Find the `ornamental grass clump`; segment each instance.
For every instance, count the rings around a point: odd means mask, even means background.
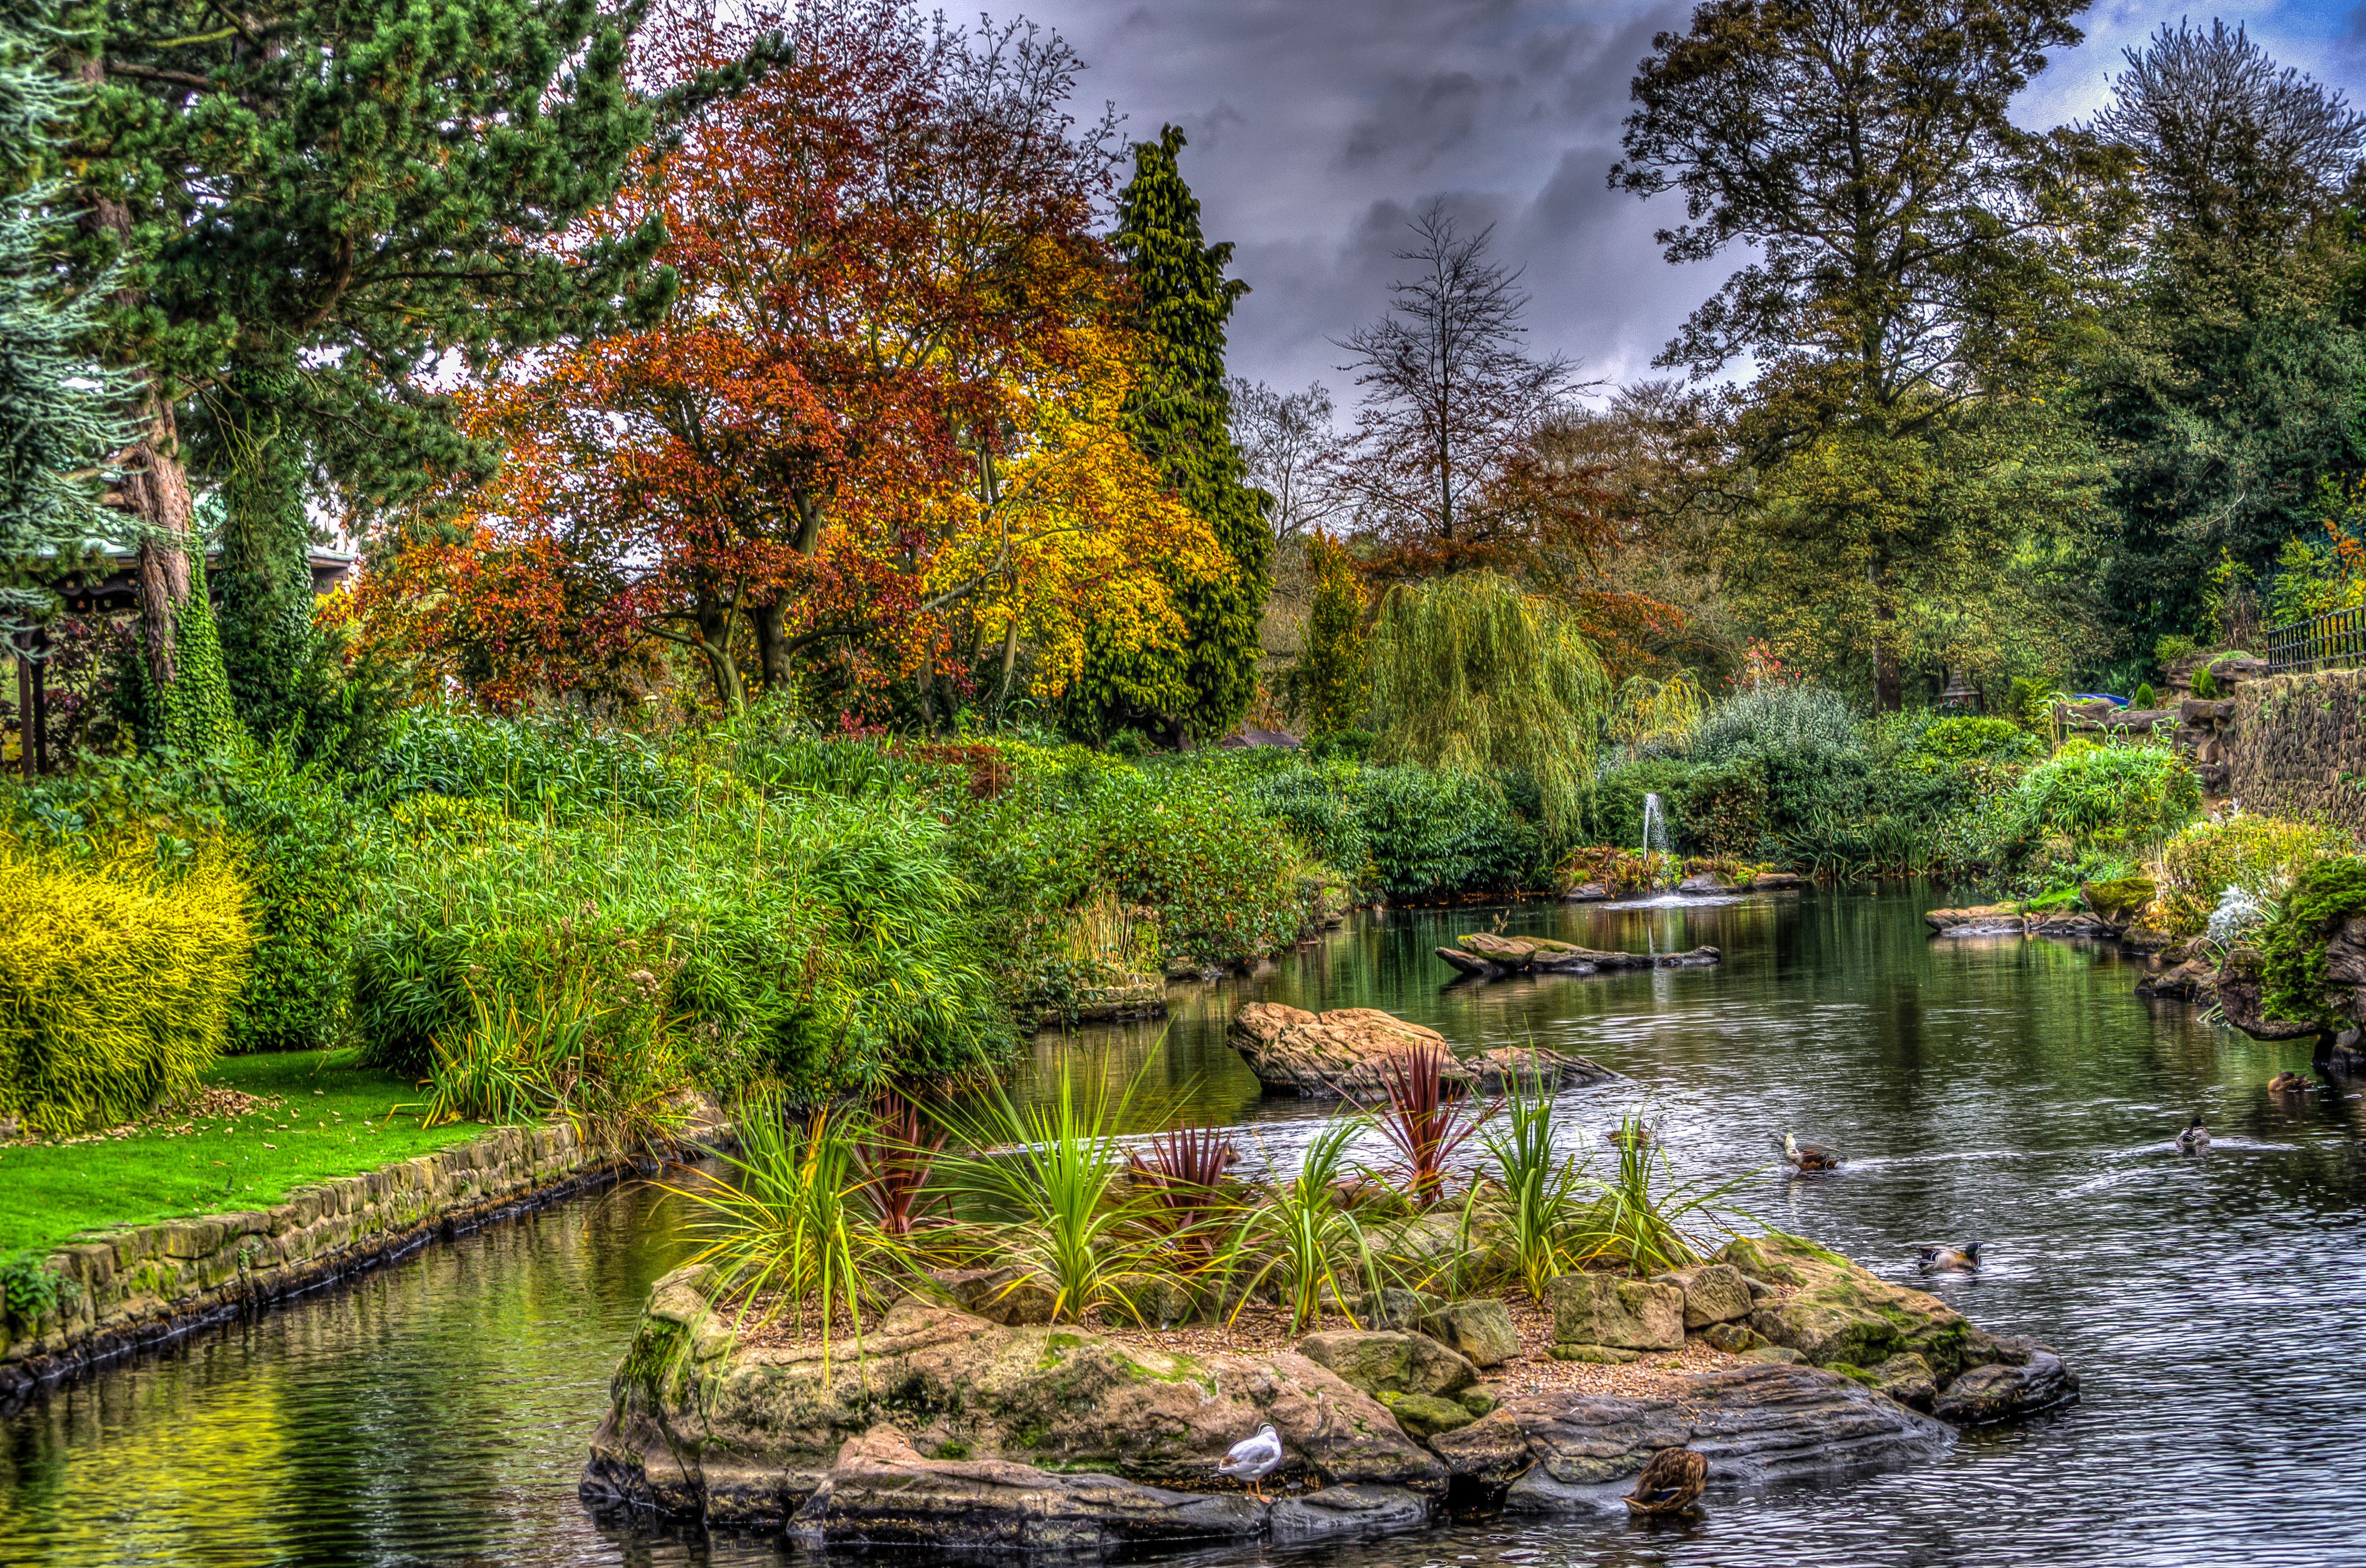
[[[1317,1323],[1326,1299],[1345,1303],[1382,1283],[1372,1246],[1352,1207],[1341,1201],[1342,1186],[1352,1173],[1351,1146],[1370,1123],[1363,1114],[1336,1114],[1315,1134],[1293,1177],[1279,1182],[1245,1215],[1233,1252],[1250,1260],[1241,1301],[1269,1286],[1290,1314],[1293,1333]]]
[[[1486,1160],[1466,1206],[1465,1235],[1482,1228],[1494,1232],[1515,1258],[1523,1288],[1541,1304],[1549,1280],[1580,1266],[1586,1252],[1580,1243],[1579,1223],[1589,1206],[1579,1157],[1557,1151],[1552,1135],[1554,1100],[1549,1082],[1535,1073],[1523,1073],[1508,1079],[1501,1118],[1482,1137]]]
[[[1064,1059],[1053,1090],[1043,1100],[1017,1105],[997,1084],[978,1111],[947,1112],[945,1127],[963,1148],[941,1157],[941,1180],[960,1222],[958,1247],[979,1262],[1019,1268],[1014,1288],[1030,1278],[1051,1292],[1053,1320],[1073,1324],[1095,1314],[1141,1319],[1130,1286],[1156,1269],[1148,1200],[1128,1179],[1132,1161],[1118,1134],[1131,1104],[1132,1087],[1113,1093],[1105,1077],[1080,1085],[1075,1062]]]
[[[131,1120],[159,1100],[188,1094],[225,1045],[231,1010],[245,982],[254,939],[248,918],[249,886],[219,846],[199,844],[183,864],[162,868],[150,847],[74,859],[37,854],[12,840],[0,838],[0,1111],[41,1132],[62,1133]]]
[[[1574,1251],[1582,1266],[1621,1266],[1641,1277],[1696,1263],[1715,1247],[1707,1231],[1731,1229],[1721,1216],[1720,1201],[1748,1177],[1711,1185],[1701,1179],[1675,1182],[1673,1167],[1639,1110],[1623,1114],[1613,1140],[1619,1152],[1617,1166],[1610,1178],[1580,1177],[1581,1183],[1597,1196],[1575,1224]]]

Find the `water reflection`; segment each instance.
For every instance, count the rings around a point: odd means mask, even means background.
[[[1914,1244],[1980,1238],[1987,1267],[1932,1287],[1998,1332],[2034,1334],[2059,1346],[2086,1376],[2085,1404],[2032,1427],[1975,1437],[1944,1463],[1820,1493],[1778,1493],[1720,1504],[1696,1526],[1485,1520],[1357,1547],[1203,1554],[1185,1561],[1418,1567],[1458,1562],[1705,1564],[2161,1563],[2213,1553],[2263,1563],[2366,1562],[2349,1481],[2366,1428],[2341,1352],[2366,1333],[2359,1263],[2361,1103],[2340,1090],[2279,1101],[2262,1086],[2305,1048],[2259,1044],[2129,993],[2137,971],[2114,956],[2069,943],[1928,940],[1917,915],[1940,891],[1804,896],[1670,908],[1525,907],[1505,912],[1504,931],[1638,950],[1715,943],[1728,953],[1719,968],[1457,984],[1429,951],[1496,911],[1396,912],[1363,920],[1258,975],[1179,989],[1171,1021],[1039,1038],[1015,1095],[1034,1094],[1064,1056],[1140,1076],[1137,1125],[1240,1121],[1283,1160],[1324,1108],[1263,1097],[1222,1034],[1242,1001],[1384,1008],[1477,1044],[1538,1043],[1582,1052],[1628,1076],[1566,1097],[1568,1132],[1594,1139],[1625,1108],[1649,1103],[1682,1175],[1753,1174],[1736,1199],[1768,1222],[1818,1236],[1899,1280],[1914,1279]],[[572,1487],[615,1358],[649,1281],[682,1254],[650,1193],[622,1191],[463,1239],[337,1293],[95,1379],[0,1421],[0,1563],[773,1563],[794,1560],[772,1541],[636,1528],[586,1517]],[[1852,1163],[1832,1177],[1792,1177],[1775,1160],[1785,1130],[1841,1146]],[[2208,1156],[2180,1156],[2169,1140],[2196,1109],[2220,1135]]]

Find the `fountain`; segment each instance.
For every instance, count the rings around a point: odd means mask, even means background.
[[[1646,794],[1644,799],[1641,852],[1648,874],[1657,878],[1661,873],[1653,866],[1651,858],[1655,852],[1662,857],[1662,866],[1667,865],[1671,859],[1668,831],[1661,796],[1655,792]],[[1672,886],[1676,879],[1671,875],[1665,879]]]

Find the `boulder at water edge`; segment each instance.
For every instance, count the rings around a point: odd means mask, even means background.
[[[1948,1428],[1841,1374],[1808,1367],[1769,1364],[1734,1366],[1684,1377],[1664,1394],[1631,1397],[1599,1394],[1533,1394],[1515,1397],[1484,1418],[1432,1440],[1458,1481],[1519,1511],[1562,1512],[1617,1506],[1616,1497],[1658,1450],[1685,1445],[1707,1456],[1712,1487],[1729,1491],[1782,1482],[1828,1479],[1917,1462],[1944,1452],[1953,1438]]]
[[[692,1267],[660,1280],[611,1386],[612,1407],[594,1438],[582,1486],[586,1497],[732,1525],[777,1523],[794,1514],[832,1472],[847,1442],[889,1423],[930,1462],[998,1459],[1062,1472],[1093,1472],[1150,1485],[1209,1486],[1217,1459],[1270,1421],[1290,1453],[1280,1475],[1406,1487],[1427,1495],[1443,1491],[1444,1469],[1377,1400],[1295,1351],[1189,1355],[1123,1344],[1071,1326],[1005,1326],[911,1297],[888,1311],[861,1346],[841,1336],[830,1346],[747,1346],[709,1299],[711,1271]]]
[[[1482,978],[1499,978],[1513,975],[1547,974],[1591,975],[1605,970],[1709,965],[1721,961],[1720,949],[1706,945],[1684,952],[1661,954],[1594,950],[1549,939],[1509,937],[1489,931],[1460,936],[1456,946],[1436,948],[1436,954],[1452,968]]]
[[[1507,1078],[1535,1077],[1557,1087],[1602,1081],[1617,1076],[1583,1057],[1550,1050],[1501,1047],[1464,1058],[1453,1056],[1451,1043],[1435,1031],[1374,1009],[1342,1009],[1318,1014],[1279,1003],[1256,1002],[1245,1005],[1230,1025],[1229,1040],[1268,1091],[1317,1098],[1348,1098],[1369,1104],[1385,1098],[1392,1064],[1412,1048],[1427,1047],[1448,1053],[1447,1080],[1458,1089],[1503,1093]]]
[[[1134,1546],[1223,1542],[1263,1536],[1267,1524],[1264,1506],[1238,1495],[1198,1495],[1157,1488],[1103,1474],[1056,1474],[1008,1460],[929,1460],[894,1426],[883,1425],[847,1441],[819,1485],[789,1522],[790,1536],[808,1547],[879,1547],[1098,1555]]]

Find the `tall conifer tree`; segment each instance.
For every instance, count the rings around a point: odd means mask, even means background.
[[[1234,246],[1203,243],[1199,203],[1178,172],[1176,155],[1186,143],[1181,130],[1167,125],[1157,141],[1134,144],[1136,172],[1120,196],[1114,245],[1128,265],[1136,289],[1136,321],[1147,356],[1125,412],[1129,433],[1177,496],[1207,522],[1231,565],[1213,580],[1176,585],[1185,628],[1179,647],[1119,657],[1097,654],[1077,688],[1093,723],[1104,729],[1130,724],[1167,729],[1200,741],[1214,740],[1238,721],[1255,694],[1260,616],[1270,588],[1271,536],[1264,518],[1266,497],[1245,483],[1245,465],[1230,434],[1231,404],[1223,361],[1225,322],[1246,284],[1224,277]]]

